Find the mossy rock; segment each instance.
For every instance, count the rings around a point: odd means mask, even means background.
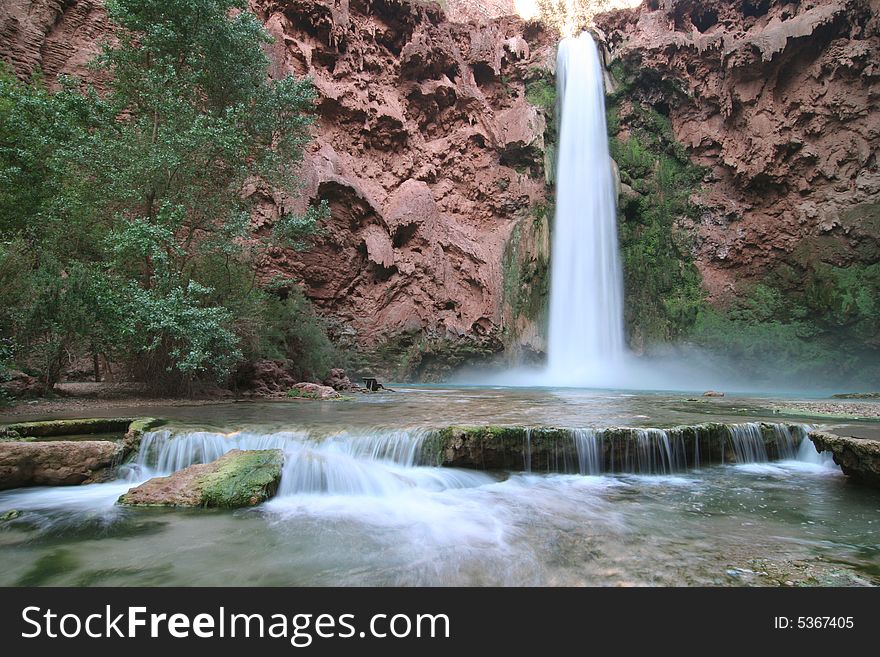
[[[123,438],[123,453],[122,458],[126,459],[136,455],[140,448],[141,441],[144,434],[165,424],[165,420],[153,418],[141,418],[133,420],[130,424]]]
[[[279,486],[284,458],[282,450],[233,450],[211,463],[194,465],[167,476],[154,478],[120,496],[118,503],[125,506],[237,508],[256,506],[274,496]]]
[[[121,435],[127,431],[132,423],[137,420],[134,418],[91,418],[87,419],[70,419],[15,423],[0,428],[0,433],[15,433],[22,437],[31,437],[35,438],[108,433],[117,432]]]
[[[261,503],[275,495],[279,486],[284,459],[282,450],[261,450],[257,451],[244,451],[227,460],[220,459],[215,470],[203,476],[200,482],[205,507],[235,508],[251,506]]]
[[[421,462],[425,464],[476,469],[545,472],[579,472],[583,466],[577,443],[583,439],[585,430],[555,427],[489,426],[453,426],[437,430],[422,443]],[[722,423],[705,423],[700,425],[680,426],[664,429],[662,437],[658,430],[627,427],[607,427],[595,430],[596,452],[592,457],[601,472],[637,472],[654,471],[655,466],[674,471],[716,463],[728,463],[736,459],[730,425]],[[758,423],[764,448],[770,459],[780,458],[780,449],[776,428],[786,427],[791,431],[796,425]]]

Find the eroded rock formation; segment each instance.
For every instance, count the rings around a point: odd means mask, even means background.
[[[831,433],[820,431],[813,431],[808,435],[819,452],[828,451],[832,453],[834,462],[840,466],[844,473],[853,480],[871,486],[880,488],[880,441],[846,436],[839,436]]]
[[[772,2],[768,0],[649,0],[639,8],[602,15],[597,19],[612,56],[639,72],[633,102],[645,102],[669,118],[676,137],[688,148],[694,161],[708,169],[704,195],[694,200],[703,208],[696,231],[695,259],[711,298],[717,302],[738,292],[742,282],[757,279],[781,265],[792,266],[790,286],[800,284],[797,266],[816,260],[835,266],[876,262],[880,253],[880,172],[876,155],[880,138],[880,3],[875,0],[805,0],[801,2]]]
[[[256,3],[255,8],[276,40],[272,53],[274,72],[311,75],[319,92],[317,138],[306,157],[304,199],[328,198],[333,215],[315,249],[302,253],[278,252],[266,275],[293,275],[303,280],[309,297],[328,315],[337,320],[338,331],[369,353],[376,368],[426,376],[444,367],[446,350],[485,357],[501,349],[502,303],[502,252],[516,221],[544,198],[543,144],[544,117],[525,100],[524,82],[529,70],[546,57],[550,39],[540,31],[525,31],[521,22],[512,18],[476,23],[450,24],[436,5],[383,0],[319,2]],[[302,202],[266,196],[260,221],[271,222],[279,211],[302,209]],[[431,343],[435,359],[413,357]]]
[[[321,197],[329,200],[333,217],[311,252],[274,252],[265,276],[285,275],[301,282],[344,345],[357,347],[376,374],[431,378],[460,364],[491,357],[505,346],[527,357],[543,350],[540,326],[546,299],[549,241],[544,132],[547,115],[527,102],[525,88],[539,70],[553,69],[554,32],[512,17],[513,1],[445,0],[441,3],[394,0],[250,0],[276,41],[268,49],[273,77],[292,72],[313,77],[319,94],[316,138],[305,158],[303,197],[290,199],[257,186],[246,191],[260,201],[255,221],[268,227],[280,213],[295,211]],[[712,302],[721,304],[773,270],[782,289],[802,290],[810,262],[842,267],[880,261],[880,176],[876,154],[879,144],[880,0],[698,0],[646,0],[640,8],[603,14],[597,20],[610,55],[639,73],[630,102],[647,104],[669,118],[674,135],[706,171],[698,219],[683,217],[680,228],[693,237],[693,257]],[[40,67],[51,85],[59,73],[89,74],[84,65],[110,35],[100,0],[9,0],[0,7],[0,54],[21,76]]]

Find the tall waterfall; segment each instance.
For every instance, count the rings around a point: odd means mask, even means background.
[[[616,222],[616,192],[608,143],[605,110],[603,72],[597,47],[589,34],[564,39],[559,46],[557,69],[559,108],[561,115],[557,168],[556,211],[553,232],[547,378],[554,385],[596,384],[607,379],[607,374],[619,365],[624,353],[622,272],[618,254]]]

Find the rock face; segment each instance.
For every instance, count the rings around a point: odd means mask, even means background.
[[[233,450],[211,463],[190,466],[167,477],[159,477],[149,480],[120,497],[119,503],[126,506],[214,507],[223,508],[238,508],[258,505],[275,495],[280,481],[283,458],[282,450],[267,450],[247,451]]]
[[[846,475],[855,481],[875,487],[880,488],[880,441],[859,438],[839,436],[830,433],[819,431],[812,431],[809,436],[819,452],[830,451],[836,464],[838,464]]]
[[[688,148],[694,161],[708,169],[706,194],[695,201],[702,207],[701,217],[691,229],[696,232],[695,260],[712,300],[721,301],[739,291],[737,287],[783,265],[797,266],[817,261],[838,267],[876,262],[880,251],[880,176],[876,154],[880,141],[880,5],[877,0],[806,0],[802,2],[771,2],[767,0],[648,0],[636,9],[605,14],[597,18],[611,55],[639,71],[638,98],[669,117],[676,138]],[[802,284],[795,273],[791,286]]]
[[[46,442],[0,442],[0,490],[30,486],[53,486],[76,485],[106,480],[122,457],[122,446],[112,441],[59,441]]]
[[[275,76],[288,72],[311,76],[319,92],[317,136],[306,158],[305,199],[328,198],[333,217],[315,248],[305,253],[279,252],[265,274],[293,276],[303,281],[307,294],[326,315],[336,319],[337,332],[360,348],[375,373],[426,376],[444,364],[428,359],[417,364],[407,361],[410,346],[430,342],[440,362],[448,344],[457,349],[477,347],[488,355],[501,349],[502,305],[502,252],[516,222],[544,199],[544,120],[526,100],[524,81],[532,67],[545,65],[551,38],[539,30],[526,31],[518,18],[502,18],[492,22],[450,24],[435,4],[390,1],[319,0],[310,2],[252,3],[276,41],[271,52]],[[269,223],[284,209],[302,209],[302,201],[264,196],[259,221]]]

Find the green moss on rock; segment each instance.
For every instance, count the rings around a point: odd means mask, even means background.
[[[23,437],[33,437],[38,438],[71,435],[81,435],[118,432],[122,435],[136,419],[130,418],[91,418],[85,419],[51,420],[47,421],[25,422],[6,425],[0,431],[5,432],[14,432]]]
[[[119,504],[127,506],[189,507],[237,508],[255,506],[274,496],[280,482],[284,457],[282,450],[263,450],[247,451],[233,450],[211,463],[190,466],[165,477],[154,478],[134,488],[119,498]]]
[[[122,458],[126,459],[137,454],[140,448],[141,441],[145,433],[165,424],[165,420],[153,418],[139,418],[131,422],[126,433],[123,438],[123,453]]]
[[[566,428],[506,426],[453,426],[437,430],[423,442],[421,460],[425,464],[488,470],[530,470],[536,472],[579,472],[583,466],[577,444],[590,431]],[[730,463],[736,458],[730,425],[722,423],[706,423],[698,425],[681,426],[665,429],[663,439],[658,430],[627,427],[607,427],[595,430],[597,463],[589,464],[603,472],[628,472],[681,470],[716,463]],[[781,454],[777,429],[783,427],[795,432],[796,425],[759,423],[763,446],[770,459],[779,458]]]
[[[216,469],[202,477],[199,483],[202,488],[202,498],[204,506],[224,508],[236,508],[256,505],[274,496],[277,491],[280,480],[283,463],[283,453],[279,450],[244,451],[234,458],[221,463]]]

